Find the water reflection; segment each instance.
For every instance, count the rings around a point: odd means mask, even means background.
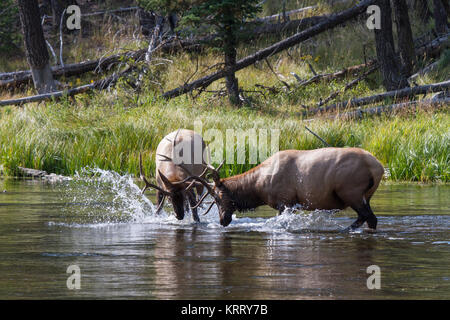
[[[228,228],[219,227],[217,214],[214,210],[197,225],[188,219],[179,222],[170,215],[155,217],[142,208],[149,205],[132,193],[129,198],[114,197],[120,202],[116,207],[123,211],[124,204],[135,206],[120,214],[131,216],[137,212],[141,220],[131,219],[112,223],[105,219],[97,220],[89,210],[89,201],[103,202],[94,196],[83,200],[83,211],[74,200],[61,198],[61,185],[57,186],[15,181],[6,182],[7,193],[0,195],[0,298],[133,298],[156,299],[246,299],[429,298],[450,298],[450,246],[448,197],[450,193],[449,186],[422,187],[403,185],[382,186],[373,201],[373,206],[379,217],[379,231],[376,235],[359,232],[349,234],[339,233],[340,227],[349,225],[354,219],[354,212],[348,212],[336,216],[319,212],[303,216],[294,214],[275,217],[265,208],[245,216],[235,218]],[[82,290],[68,290],[66,268],[72,264],[79,265],[82,273]],[[382,273],[382,290],[368,290],[366,268],[371,265],[379,265]],[[112,207],[109,203],[108,210],[95,209],[95,214],[109,215]]]

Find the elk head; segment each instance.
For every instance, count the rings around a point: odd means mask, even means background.
[[[171,182],[159,171],[158,171],[166,189],[164,189],[156,185],[149,183],[145,176],[143,172],[142,163],[142,157],[140,152],[139,156],[139,160],[140,178],[144,181],[145,185],[141,192],[144,193],[146,189],[151,188],[156,189],[160,195],[161,199],[157,208],[156,211],[157,214],[164,204],[165,197],[169,197],[172,203],[174,211],[176,215],[177,219],[182,220],[184,217],[183,199],[183,195],[181,191],[177,188],[176,184]]]
[[[218,208],[219,212],[220,223],[223,227],[229,225],[232,220],[232,215],[236,208],[235,203],[231,194],[227,187],[222,182],[219,175],[219,171],[223,164],[223,161],[217,169],[210,165],[205,165],[207,169],[210,173],[213,183],[210,183],[206,180],[200,176],[191,175],[182,181],[187,182],[185,181],[193,180],[187,189],[192,186],[194,182],[202,184],[207,190],[207,191],[193,208],[197,208],[203,201],[207,195],[211,195],[214,200],[204,214],[205,215],[209,212],[214,204],[216,204]]]

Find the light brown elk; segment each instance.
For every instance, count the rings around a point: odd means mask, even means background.
[[[214,183],[210,185],[203,177],[193,176],[187,177],[186,181],[193,180],[205,186],[214,199],[208,211],[215,202],[218,206],[221,225],[226,226],[232,221],[232,215],[235,210],[243,211],[255,208],[262,205],[267,205],[282,212],[284,208],[300,204],[303,208],[308,210],[323,209],[327,210],[351,207],[358,213],[358,219],[349,227],[353,229],[357,228],[367,221],[369,228],[376,229],[377,219],[372,211],[369,203],[381,180],[385,169],[378,160],[367,151],[357,148],[323,148],[314,150],[301,151],[297,150],[287,150],[278,152],[254,168],[242,174],[220,180],[218,170],[210,170]],[[197,207],[204,198],[203,196]]]
[[[153,188],[157,190],[157,205],[156,213],[160,210],[167,196],[172,204],[177,219],[182,220],[186,211],[184,205],[187,200],[191,206],[194,220],[199,221],[196,204],[196,196],[193,187],[195,187],[198,195],[202,192],[203,186],[198,184],[196,185],[187,181],[182,181],[190,175],[197,175],[201,177],[206,173],[204,160],[206,145],[200,135],[191,130],[183,129],[177,131],[171,132],[163,138],[157,147],[156,154],[156,177],[157,185],[149,183],[143,172],[142,165],[142,158],[140,154],[140,177],[145,183],[142,193],[148,188]]]

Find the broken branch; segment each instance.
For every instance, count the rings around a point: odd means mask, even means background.
[[[450,80],[447,81],[410,88],[406,88],[387,92],[367,97],[352,99],[346,102],[342,102],[338,103],[325,107],[321,108],[317,108],[306,113],[313,115],[318,113],[327,112],[353,107],[365,105],[382,101],[385,99],[390,98],[396,99],[408,97],[423,94],[442,91],[448,91],[450,84]]]

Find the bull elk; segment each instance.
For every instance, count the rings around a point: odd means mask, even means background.
[[[314,150],[301,151],[297,150],[287,150],[278,152],[254,168],[242,174],[223,179],[219,177],[218,169],[211,169],[212,185],[202,177],[193,175],[186,178],[185,181],[193,180],[197,183],[204,185],[214,200],[208,210],[216,203],[219,211],[221,225],[228,226],[232,220],[233,211],[243,211],[255,208],[262,205],[268,205],[281,213],[285,208],[299,203],[306,210],[324,209],[325,210],[351,208],[357,212],[359,218],[348,228],[353,229],[360,227],[366,220],[369,227],[375,231],[377,224],[377,219],[372,210],[369,203],[381,180],[385,169],[378,160],[367,151],[357,148],[323,148]],[[205,197],[204,195],[197,205],[198,206]]]
[[[145,183],[142,193],[149,188],[156,188],[157,204],[156,212],[158,213],[163,205],[166,196],[172,204],[177,219],[182,220],[186,211],[184,205],[187,200],[192,208],[193,217],[195,221],[199,222],[196,203],[197,201],[193,186],[199,195],[203,190],[203,186],[184,181],[189,175],[197,175],[201,177],[206,173],[204,158],[206,145],[200,135],[191,130],[184,129],[180,129],[166,135],[157,146],[156,153],[156,177],[157,185],[149,183],[143,172],[141,153],[139,158],[140,177]],[[195,151],[202,156],[199,160],[194,157]]]

